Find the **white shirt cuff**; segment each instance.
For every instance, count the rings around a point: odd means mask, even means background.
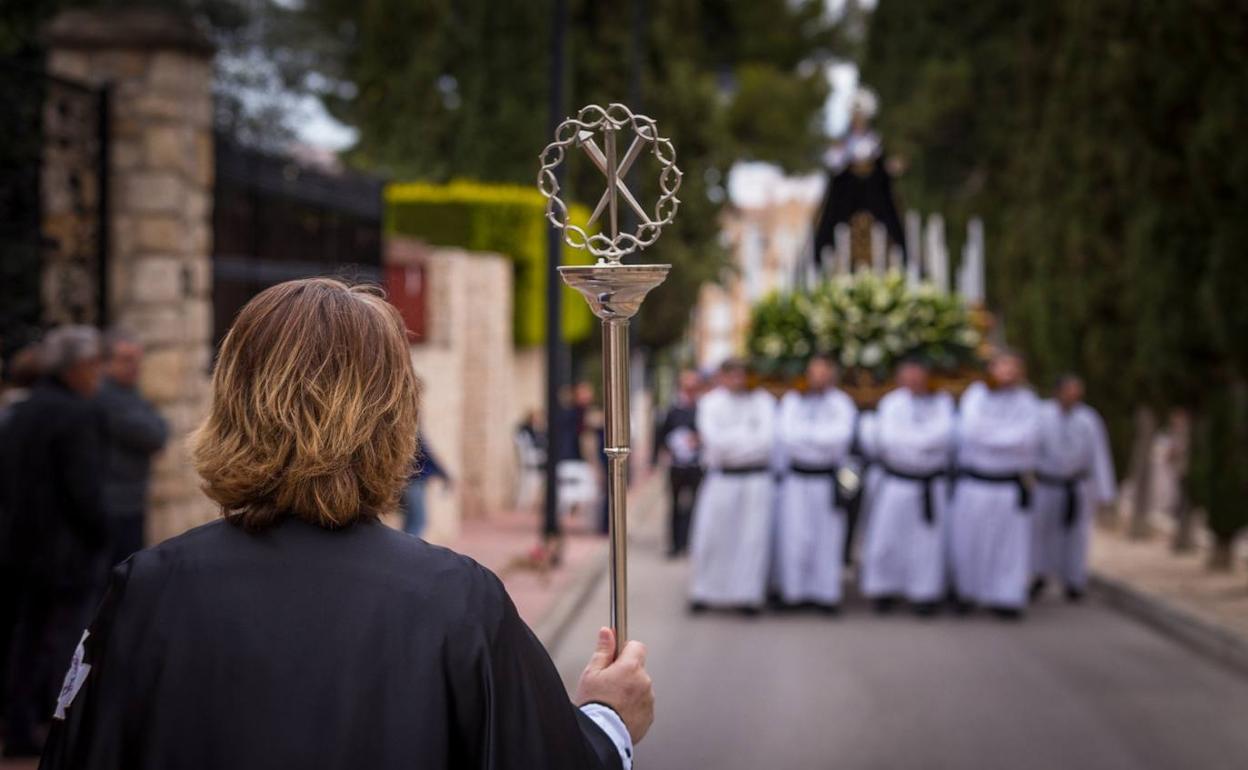
[[[631,770],[632,766],[633,743],[630,735],[620,716],[612,709],[605,705],[597,703],[591,703],[580,707],[582,712],[598,725],[607,735],[616,747],[622,762],[623,770]]]

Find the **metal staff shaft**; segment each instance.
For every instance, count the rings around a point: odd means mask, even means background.
[[[604,397],[604,450],[607,462],[606,481],[610,543],[610,624],[615,633],[617,656],[628,638],[627,515],[627,475],[630,450],[629,368],[629,319],[604,319],[602,352]]]
[[[607,461],[606,482],[610,544],[610,623],[616,635],[617,653],[628,639],[627,584],[627,463],[630,451],[629,370],[629,321],[637,313],[646,294],[663,281],[670,269],[670,265],[628,265],[599,263],[591,266],[563,266],[558,269],[565,282],[585,297],[595,315],[601,320],[603,331],[604,448]]]
[[[633,113],[623,104],[612,104],[605,108],[590,104],[555,128],[554,141],[541,152],[537,188],[547,200],[546,219],[563,233],[564,243],[599,257],[597,265],[564,265],[557,268],[566,284],[581,293],[603,325],[604,451],[607,460],[606,487],[610,541],[610,622],[616,636],[617,655],[628,638],[627,584],[627,466],[630,449],[629,369],[628,325],[648,292],[663,282],[671,265],[622,265],[621,257],[654,244],[662,228],[673,220],[679,201],[675,196],[682,180],[671,141],[660,136],[654,119]],[[584,226],[568,222],[569,206],[559,197],[560,181],[556,173],[569,148],[580,147],[605,177],[606,189]],[[660,193],[652,213],[646,212],[621,179],[647,148],[659,166]],[[632,232],[620,232],[619,198],[636,213],[640,222]],[[622,159],[618,157],[618,133],[627,130],[634,136]],[[602,213],[607,215],[605,234],[591,232]],[[605,145],[599,147],[594,133],[601,134]]]

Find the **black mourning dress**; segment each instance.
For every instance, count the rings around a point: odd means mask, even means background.
[[[833,168],[829,173],[825,195],[815,233],[814,246],[814,258],[817,264],[821,264],[824,247],[835,248],[835,228],[841,224],[848,224],[854,215],[862,210],[869,213],[874,220],[884,225],[890,240],[902,249],[904,261],[907,257],[905,253],[905,234],[894,200],[891,179],[885,167],[884,155],[880,154],[872,160],[869,174],[861,175],[851,165]]]
[[[62,690],[63,719],[56,719],[41,766],[46,770],[167,770],[493,768],[619,768],[619,755],[607,735],[571,704],[549,656],[519,616],[497,577],[470,559],[367,520],[332,532],[292,518],[255,535],[221,519],[134,555],[114,570],[109,590]]]

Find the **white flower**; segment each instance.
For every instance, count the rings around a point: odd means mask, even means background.
[[[816,335],[820,335],[824,333],[830,325],[832,320],[828,311],[823,308],[818,308],[811,311],[808,316],[810,326]]]
[[[861,358],[862,365],[868,367],[873,367],[878,365],[883,361],[884,353],[880,345],[873,342],[867,345],[862,349]]]
[[[958,342],[967,347],[973,347],[979,344],[979,335],[977,331],[972,328],[964,327],[957,332],[956,338]]]

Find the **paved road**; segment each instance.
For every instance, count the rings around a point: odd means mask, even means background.
[[[938,769],[1010,768],[1014,770],[1248,769],[1248,678],[1223,669],[1095,601],[1075,607],[1050,599],[1017,625],[985,617],[920,619],[907,616],[874,617],[865,606],[850,606],[841,618],[768,616],[753,620],[731,616],[687,616],[684,612],[686,565],[661,559],[655,522],[643,522],[631,552],[632,635],[647,642],[658,701],[657,723],[637,752],[639,770]],[[573,683],[606,616],[607,589],[605,579],[559,643],[555,658],[567,682]]]

